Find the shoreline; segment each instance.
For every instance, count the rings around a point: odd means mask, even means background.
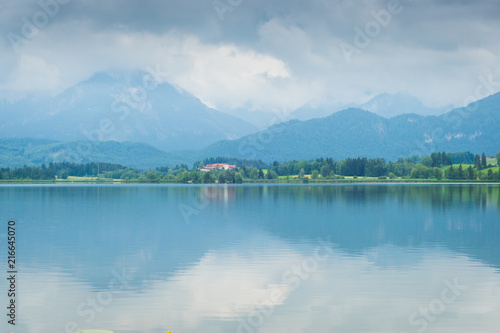
[[[500,180],[454,180],[402,179],[396,180],[362,179],[320,180],[322,181],[312,180],[305,181],[301,180],[281,180],[255,181],[249,180],[238,183],[229,183],[221,184],[217,183],[165,182],[160,181],[156,182],[129,181],[106,179],[104,180],[72,180],[68,181],[54,180],[18,180],[14,181],[6,180],[0,180],[0,185],[11,185],[50,184],[59,185],[98,184],[113,185],[132,184],[169,185],[167,184],[184,185],[233,185],[256,184],[299,184],[310,185],[333,184],[458,184],[487,185],[500,184]]]

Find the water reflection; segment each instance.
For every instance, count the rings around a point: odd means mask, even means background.
[[[332,253],[317,269],[305,274],[297,287],[296,280],[283,278],[283,274],[313,255],[310,246],[303,245],[302,251],[293,250],[298,244],[287,244],[261,235],[253,235],[261,245],[262,237],[269,247],[256,249],[252,240],[235,248],[225,248],[221,251],[208,252],[188,267],[177,271],[170,277],[141,280],[140,289],[127,289],[113,294],[112,298],[100,297],[108,289],[96,288],[87,282],[78,280],[68,274],[48,269],[26,270],[21,283],[24,292],[23,302],[24,326],[35,332],[62,331],[61,323],[75,322],[84,327],[109,327],[118,332],[164,332],[168,329],[181,332],[244,332],[248,331],[271,332],[385,332],[418,331],[422,326],[409,324],[410,315],[439,297],[446,282],[456,279],[467,288],[456,301],[448,305],[440,320],[429,325],[428,332],[464,332],[488,330],[498,327],[500,290],[497,270],[440,248],[432,248],[407,251],[394,247],[375,247],[359,257],[332,248]],[[261,306],[268,304],[275,290],[282,291],[282,298],[264,311]],[[89,300],[97,300],[96,311]],[[106,270],[105,275],[113,279],[113,274]]]
[[[418,332],[427,320],[426,332],[494,331],[499,326],[500,277],[499,241],[499,188],[495,186],[449,185],[380,186],[376,185],[303,186],[0,186],[0,212],[2,220],[15,217],[19,226],[21,262],[19,332],[62,332],[85,328],[106,328],[121,332],[266,332]],[[467,288],[431,321],[418,312],[439,300],[443,289],[456,279]],[[324,260],[314,260],[317,247],[328,242],[328,251],[323,250]],[[191,208],[188,222],[182,208]]]

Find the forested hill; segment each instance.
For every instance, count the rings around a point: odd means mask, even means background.
[[[338,112],[328,117],[302,121],[295,120],[276,125],[258,133],[246,136],[238,140],[218,142],[202,150],[199,155],[206,156],[231,156],[239,158],[261,159],[268,162],[306,159],[312,159],[318,156],[330,156],[336,159],[361,156],[372,158],[381,157],[391,160],[415,155],[424,156],[436,151],[484,151],[489,155],[493,155],[498,151],[500,144],[500,92],[463,108],[453,110],[440,116],[422,116],[414,114],[406,114],[388,119],[360,109],[349,109]]]
[[[187,152],[166,153],[147,144],[130,142],[124,142],[108,141],[104,142],[96,141],[88,141],[60,142],[51,140],[29,139],[0,139],[0,167],[19,167],[25,165],[41,165],[42,163],[59,162],[64,161],[78,163],[101,162],[114,163],[142,169],[153,168],[159,166],[171,166],[177,164],[182,164],[185,160],[194,161],[194,158],[189,157]]]
[[[261,160],[267,163],[275,161],[310,160],[324,155],[339,160],[351,157],[383,158],[394,161],[398,159],[413,156],[425,156],[437,151],[446,151],[459,152],[470,151],[475,153],[484,152],[490,156],[494,156],[500,148],[500,92],[464,108],[454,110],[440,116],[422,116],[414,114],[406,114],[387,119],[362,109],[347,109],[327,117],[304,121],[294,120],[276,125],[255,134],[249,135],[237,140],[226,140],[217,142],[202,150],[190,151],[177,150],[166,152],[143,143],[107,141],[86,141],[62,142],[47,140],[23,139],[0,139],[0,166],[9,167],[66,161],[79,163],[98,162],[115,163],[138,168],[153,168],[159,166],[171,166],[184,163],[190,165],[196,161],[218,156],[250,160]]]

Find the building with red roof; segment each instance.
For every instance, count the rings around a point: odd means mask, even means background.
[[[219,170],[229,170],[237,167],[235,165],[231,165],[224,163],[219,163],[217,164],[210,164],[205,166],[200,169],[200,171],[204,171]]]

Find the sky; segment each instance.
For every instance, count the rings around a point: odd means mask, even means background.
[[[154,71],[161,80],[185,89],[209,106],[219,109],[235,109],[243,107],[252,110],[290,112],[305,104],[361,104],[380,93],[404,91],[416,96],[428,107],[462,106],[500,90],[500,3],[496,0],[420,0],[306,0],[145,0],[115,0],[93,1],[69,0],[0,0],[0,97],[31,92],[55,94],[89,78],[99,71],[134,70]]]

